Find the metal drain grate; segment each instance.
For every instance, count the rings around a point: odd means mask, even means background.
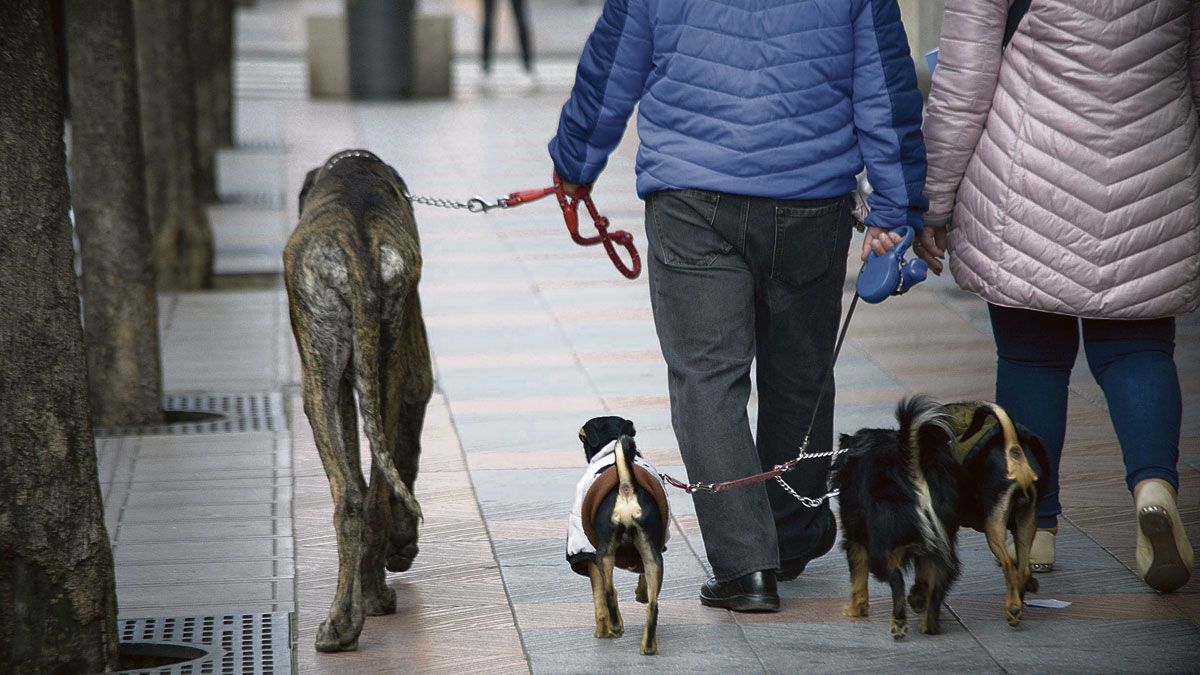
[[[291,633],[288,612],[231,615],[128,619],[120,622],[121,643],[166,643],[196,647],[207,652],[207,656],[173,665],[120,672],[130,675],[285,675],[291,674]]]
[[[165,397],[163,406],[166,411],[213,413],[223,416],[219,419],[204,421],[189,421],[144,427],[96,429],[95,436],[108,437],[126,435],[155,435],[166,434],[175,435],[273,431],[286,430],[281,394],[277,392],[260,393],[228,394],[209,393],[169,395]]]

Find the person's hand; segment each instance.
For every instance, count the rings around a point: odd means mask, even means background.
[[[578,191],[581,186],[578,184],[573,183],[560,179],[560,184],[562,187],[565,194],[570,197],[574,197],[576,192]]]
[[[924,227],[921,233],[914,243],[913,250],[921,259],[925,260],[929,267],[936,275],[940,275],[944,268],[942,261],[946,253],[947,245],[947,229],[952,219],[952,213],[929,213],[924,216]]]
[[[942,260],[946,250],[947,232],[946,227],[926,224],[919,238],[914,242],[913,251],[928,264],[930,269],[937,275],[941,274],[943,270]]]
[[[865,261],[869,253],[874,252],[877,256],[881,256],[885,253],[893,248],[902,241],[902,236],[884,228],[876,227],[867,227],[863,244],[861,259]]]

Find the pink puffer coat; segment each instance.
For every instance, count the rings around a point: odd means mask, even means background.
[[[1185,0],[1035,0],[1002,58],[1000,46],[1010,0],[946,0],[940,51],[924,127],[929,163],[926,193],[930,201],[929,224],[944,222],[953,211],[949,240],[952,272],[959,285],[993,303],[1090,318],[1141,319],[1184,314],[1200,305],[1200,56],[1200,2]]]

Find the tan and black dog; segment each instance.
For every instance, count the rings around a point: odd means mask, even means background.
[[[365,616],[395,612],[395,592],[386,585],[385,570],[408,570],[416,554],[420,508],[412,492],[418,466],[420,433],[433,384],[431,363],[417,289],[421,271],[420,241],[404,183],[394,170],[369,151],[353,150],[336,153],[322,166],[309,172],[300,195],[300,222],[283,252],[291,321],[303,368],[302,390],[304,406],[332,492],[339,561],[338,586],[329,614],[318,630],[315,647],[320,651],[355,650]],[[369,485],[363,480],[356,422],[360,412],[372,459]]]
[[[992,402],[965,401],[946,404],[945,408],[952,418],[955,431],[954,456],[961,468],[958,481],[958,518],[961,525],[984,533],[990,550],[1002,568],[1006,584],[1005,615],[1010,625],[1017,625],[1023,614],[1025,593],[1038,591],[1038,581],[1031,573],[1030,552],[1036,528],[1036,505],[1044,487],[1041,478],[1048,463],[1046,452],[1040,438],[1012,420],[1002,407]],[[1012,532],[1016,557],[1011,556],[1005,544],[1006,532]]]
[[[568,535],[567,559],[575,573],[591,578],[597,638],[617,638],[623,635],[624,628],[613,580],[614,569],[619,567],[639,574],[636,596],[637,601],[648,605],[640,652],[644,655],[657,654],[658,597],[663,581],[663,552],[668,537],[669,509],[666,494],[657,471],[639,455],[633,439],[635,431],[632,423],[622,417],[594,417],[578,432],[588,461],[588,470],[578,484]]]
[[[842,435],[839,447],[846,452],[835,461],[834,481],[840,489],[839,510],[851,579],[851,601],[843,612],[854,618],[868,615],[867,573],[892,586],[891,636],[899,640],[906,635],[904,568],[913,567],[916,576],[906,602],[915,612],[925,614],[919,629],[924,633],[939,634],[940,606],[961,569],[956,550],[958,527],[970,527],[984,533],[989,547],[1003,568],[1006,585],[1005,617],[1012,626],[1022,618],[1025,591],[1036,592],[1037,584],[1030,571],[1029,554],[1035,529],[1040,467],[1046,466],[1046,454],[1039,438],[1011,420],[1002,408],[992,403],[971,401],[944,405],[920,396],[901,401],[896,414],[900,430],[864,429],[851,436]],[[1010,556],[1004,543],[1007,530],[1014,535],[1016,558]]]

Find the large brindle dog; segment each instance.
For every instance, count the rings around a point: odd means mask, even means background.
[[[300,195],[300,221],[283,254],[291,320],[303,368],[302,388],[304,405],[331,488],[339,559],[338,587],[327,619],[319,627],[315,647],[320,651],[355,650],[365,614],[376,615],[395,612],[395,592],[386,585],[385,570],[407,571],[417,552],[417,530],[421,512],[412,490],[418,467],[420,433],[433,385],[431,363],[417,290],[421,260],[417,230],[403,180],[389,165],[367,151],[342,151],[308,174]],[[372,458],[369,486],[363,479],[356,419],[360,411]]]

